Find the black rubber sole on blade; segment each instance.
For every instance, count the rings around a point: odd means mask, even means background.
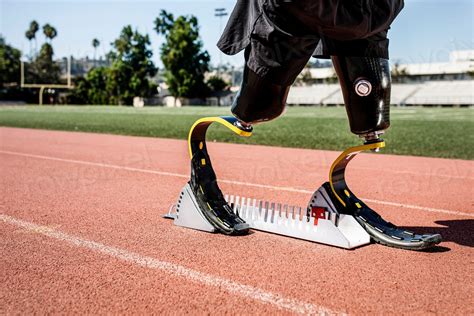
[[[390,227],[391,234],[389,235],[385,233],[382,229],[378,228],[375,224],[371,224],[357,216],[356,217],[357,220],[368,233],[373,241],[382,245],[394,248],[416,251],[422,251],[434,247],[442,241],[441,235],[437,234],[428,234],[420,235],[395,227]]]
[[[371,236],[373,241],[378,244],[379,244],[393,248],[415,251],[422,251],[430,249],[436,247],[442,240],[441,238],[437,241],[432,242],[428,243],[424,243],[423,245],[418,247],[408,246],[407,247],[395,245],[378,240],[377,240]],[[441,237],[440,235],[437,236]]]

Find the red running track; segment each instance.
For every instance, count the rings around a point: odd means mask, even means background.
[[[325,314],[474,314],[474,240],[473,161],[368,154],[362,154],[349,165],[348,182],[353,190],[390,221],[416,231],[441,233],[446,240],[433,252],[413,252],[372,245],[349,251],[299,240],[258,232],[242,237],[231,237],[200,232],[173,226],[172,222],[161,218],[175,200],[189,173],[186,142],[175,140],[7,128],[0,128],[0,145],[1,209],[0,314],[89,313],[244,314],[290,313]],[[304,206],[312,191],[326,180],[329,167],[337,152],[214,143],[209,143],[209,149],[224,192],[233,194]]]

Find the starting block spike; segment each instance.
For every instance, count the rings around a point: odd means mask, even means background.
[[[301,207],[297,207],[296,210],[296,215],[297,213],[296,217],[298,220],[302,219],[301,215],[302,217],[301,211],[302,213],[302,209]]]
[[[238,205],[240,205],[240,197],[238,196],[235,197],[234,207],[233,210],[235,214]]]

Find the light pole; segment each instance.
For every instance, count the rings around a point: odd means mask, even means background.
[[[225,8],[215,8],[215,17],[218,17],[220,22],[219,26],[220,32],[221,35],[222,31],[222,18],[228,15]],[[219,55],[218,74],[219,76],[220,72],[220,68],[222,67],[222,52],[220,52]]]

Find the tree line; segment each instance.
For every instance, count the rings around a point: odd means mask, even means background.
[[[150,97],[157,94],[157,85],[152,79],[157,73],[158,69],[152,61],[153,52],[149,35],[140,33],[127,24],[121,31],[118,37],[111,43],[112,49],[105,55],[110,65],[94,67],[83,77],[74,78],[74,87],[68,98],[68,103],[81,104],[106,104],[127,105],[132,103],[135,96]],[[203,44],[200,38],[198,21],[195,16],[176,16],[163,10],[154,21],[154,30],[165,39],[160,48],[161,59],[164,66],[163,77],[171,95],[177,98],[205,98],[212,92],[223,90],[229,85],[217,76],[205,81],[204,76],[209,69],[210,58],[208,52],[203,49]],[[42,28],[45,39],[39,51],[37,51],[37,34],[40,29],[38,22],[32,21],[24,35],[30,43],[29,62],[25,76],[28,83],[54,83],[60,81],[60,68],[54,60],[53,40],[58,34],[57,29],[46,23]],[[19,88],[20,74],[20,66],[21,51],[7,44],[4,38],[0,36],[0,97],[32,97],[37,92]],[[94,38],[92,42],[95,61],[100,41]]]

